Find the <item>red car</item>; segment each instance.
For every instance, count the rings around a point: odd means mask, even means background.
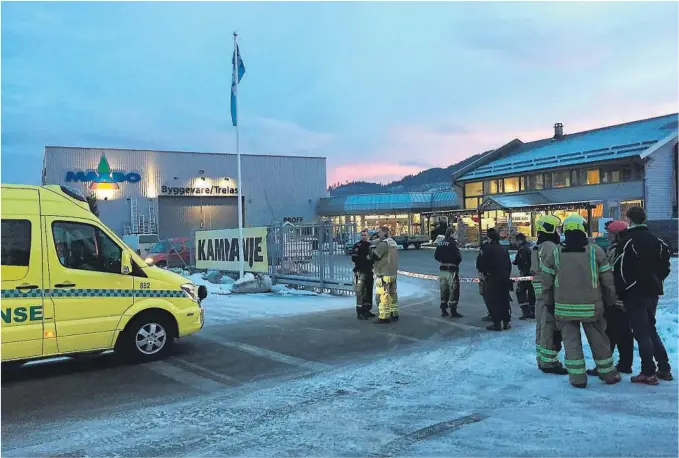
[[[165,239],[153,245],[147,253],[145,260],[147,264],[159,267],[182,267],[191,265],[193,248],[194,244],[193,239],[188,237]]]

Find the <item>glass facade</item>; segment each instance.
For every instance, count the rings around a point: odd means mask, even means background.
[[[388,226],[392,234],[399,235],[412,235],[422,233],[422,219],[420,213],[405,213],[403,214],[383,214],[361,215],[345,215],[332,217],[332,221],[337,224],[355,223],[358,232],[363,229],[376,230],[383,226]]]

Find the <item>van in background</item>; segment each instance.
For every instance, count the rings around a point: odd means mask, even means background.
[[[157,234],[129,234],[122,237],[123,241],[138,254],[141,256],[145,255],[148,250],[154,245],[159,242],[159,238]]]

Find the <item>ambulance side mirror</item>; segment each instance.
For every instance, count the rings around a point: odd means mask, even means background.
[[[122,251],[121,264],[121,273],[125,275],[129,275],[132,271],[132,265],[131,256],[129,252],[130,251],[124,250]]]

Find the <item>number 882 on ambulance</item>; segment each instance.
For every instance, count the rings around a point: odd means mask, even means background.
[[[1,185],[1,253],[2,259],[1,350],[3,363],[19,364],[31,360],[114,350],[116,355],[129,362],[144,362],[162,358],[169,354],[176,339],[198,332],[204,326],[204,312],[200,302],[208,295],[205,286],[198,287],[181,275],[148,265],[91,211],[86,198],[76,190],[62,186]]]

